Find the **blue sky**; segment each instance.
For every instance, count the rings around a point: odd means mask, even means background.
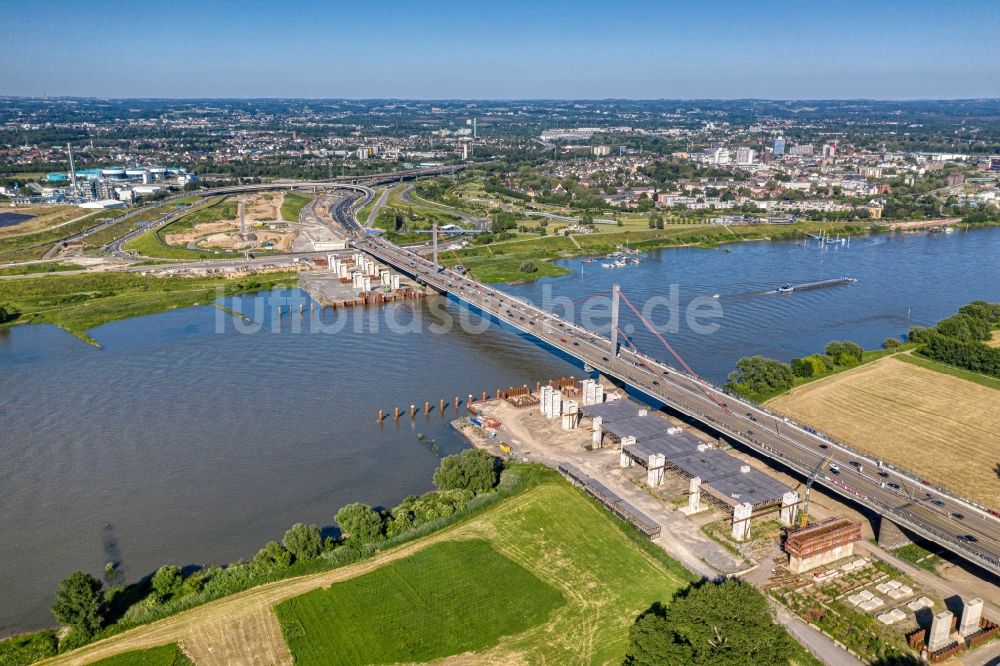
[[[522,0],[298,2],[224,1],[130,2],[0,1],[4,27],[0,47],[0,95],[57,95],[125,97],[668,98],[925,98],[1000,97],[1000,0],[771,0],[632,1],[616,2]]]

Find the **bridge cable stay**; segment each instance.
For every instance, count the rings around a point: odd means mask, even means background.
[[[688,374],[694,378],[698,383],[702,385],[703,392],[714,402],[727,413],[731,414],[727,405],[719,400],[712,392],[708,390],[707,382],[700,377],[672,347],[660,333],[655,328],[627,298],[620,290],[619,293],[620,297],[642,322],[659,340],[665,347],[678,361]]]
[[[628,344],[631,348],[634,353],[640,353],[638,348],[620,327],[616,327],[618,331],[621,336]]]
[[[584,303],[589,300],[596,297],[611,294],[611,290],[605,290],[603,291],[595,292],[579,298],[572,300],[570,304],[574,306]],[[532,322],[546,315],[558,317],[559,316],[554,313],[554,307],[552,312],[547,312],[543,310],[537,315],[531,318]]]

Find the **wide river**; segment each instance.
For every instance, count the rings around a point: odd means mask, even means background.
[[[96,349],[53,327],[24,326],[0,332],[0,636],[52,625],[49,608],[59,579],[79,568],[99,575],[107,561],[117,561],[130,583],[169,563],[180,565],[222,563],[247,557],[298,520],[330,527],[338,507],[355,500],[389,507],[408,495],[429,491],[438,456],[417,434],[435,440],[443,456],[465,446],[449,426],[454,397],[571,374],[582,375],[581,369],[497,323],[479,333],[476,318],[454,302],[439,298],[323,316],[325,331],[315,331],[311,317],[271,321],[276,295],[264,294],[229,303],[261,323],[238,328],[231,317],[212,307],[196,307],[109,324],[91,332],[104,348]],[[972,299],[1000,300],[1000,228],[945,235],[892,235],[853,239],[848,247],[784,242],[734,244],[718,249],[668,249],[644,254],[640,264],[612,270],[578,260],[563,262],[572,275],[505,288],[540,305],[565,296],[579,320],[590,297],[619,283],[625,296],[665,330],[666,339],[697,373],[720,383],[742,355],[761,354],[785,360],[820,350],[831,339],[852,339],[871,349],[915,324],[931,324]],[[678,363],[630,312],[623,315],[623,328],[643,352]],[[780,285],[842,276],[858,278],[853,284],[788,294],[768,293]],[[692,301],[718,317],[699,320],[716,326],[714,332],[693,329],[688,320]],[[390,411],[430,400],[433,412],[393,421]],[[436,332],[442,311],[456,322],[447,333]],[[375,418],[380,407],[391,416],[379,427]],[[436,409],[441,397],[450,403],[442,415]]]

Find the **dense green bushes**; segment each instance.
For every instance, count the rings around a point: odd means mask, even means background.
[[[57,654],[58,648],[58,640],[54,631],[42,631],[13,637],[0,641],[0,665],[7,666],[25,666]]]
[[[744,357],[737,362],[736,368],[730,375],[726,388],[747,396],[756,397],[780,393],[786,391],[792,387],[794,380],[794,376],[790,367],[782,362],[758,356]]]
[[[729,376],[729,382],[725,385],[726,389],[743,396],[761,402],[786,391],[803,380],[821,377],[837,370],[855,367],[865,360],[866,353],[860,345],[851,341],[832,341],[825,346],[824,353],[793,359],[787,365],[779,361],[758,356],[741,358],[737,363],[736,368]],[[869,352],[869,356],[877,355],[877,352]],[[896,340],[896,348],[900,344]],[[891,346],[886,344],[887,350]]]
[[[933,360],[977,373],[1000,377],[1000,350],[986,345],[1000,320],[1000,303],[990,303],[983,301],[975,301],[962,307],[957,314],[942,320],[933,328],[914,327],[909,333],[910,341],[922,344],[921,354]]]
[[[116,586],[104,592],[100,581],[80,571],[62,582],[54,611],[58,620],[73,629],[58,647],[62,652],[109,635],[171,615],[221,597],[284,578],[318,572],[353,563],[384,549],[425,535],[457,519],[482,510],[503,497],[508,497],[556,473],[514,463],[500,475],[500,462],[481,450],[469,450],[443,459],[434,481],[442,489],[419,497],[408,497],[392,510],[376,510],[362,504],[349,504],[337,512],[337,521],[343,532],[341,540],[322,539],[319,527],[298,523],[287,530],[282,543],[270,541],[248,562],[234,562],[224,567],[210,566],[185,576],[179,567],[168,565],[160,568],[152,577],[127,588]],[[6,648],[16,654],[41,653],[46,635],[18,637],[27,647],[13,647],[14,643],[0,642],[0,657]],[[33,663],[29,661],[10,661],[14,664]]]
[[[717,666],[753,664],[760,666],[786,666],[797,651],[795,644],[785,630],[774,622],[766,600],[760,592],[748,584],[732,579],[721,583],[702,581],[677,592],[669,605],[655,604],[637,619],[630,632],[630,647],[624,663],[628,666],[694,665]]]

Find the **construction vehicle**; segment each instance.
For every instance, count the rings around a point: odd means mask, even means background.
[[[830,461],[831,456],[828,452],[814,470],[807,482],[805,490],[802,508],[800,515],[800,528],[807,526],[809,503],[812,485],[818,476],[823,473],[823,470]]]

